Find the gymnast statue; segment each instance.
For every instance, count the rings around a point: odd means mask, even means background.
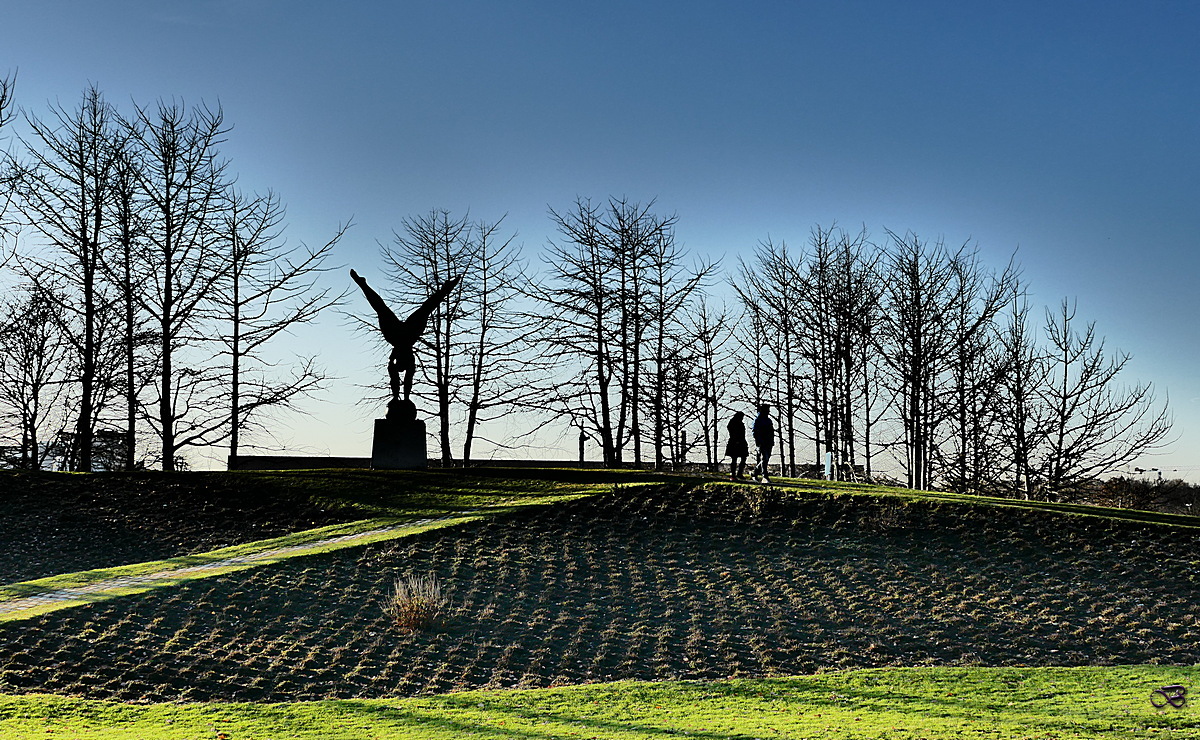
[[[412,407],[409,399],[416,366],[414,347],[425,330],[430,316],[437,305],[444,300],[460,281],[461,277],[451,278],[432,294],[405,320],[401,321],[380,296],[355,270],[351,269],[349,274],[359,286],[378,315],[379,327],[388,343],[393,347],[387,366],[393,399],[389,404],[389,412],[400,400],[400,372],[404,371],[403,392],[403,402],[406,407]],[[415,416],[415,406],[411,409]]]

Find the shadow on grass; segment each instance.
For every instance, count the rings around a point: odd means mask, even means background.
[[[262,472],[246,472],[239,475],[253,475],[304,488],[321,489],[343,495],[351,492],[348,485],[353,484],[355,494],[392,496],[403,493],[420,494],[435,493],[447,490],[478,490],[480,494],[497,494],[535,496],[544,494],[544,490],[537,487],[530,488],[530,482],[549,484],[569,484],[575,486],[601,487],[633,483],[701,483],[708,479],[691,476],[635,470],[606,469],[473,467],[414,471],[352,470],[325,470]]]
[[[435,469],[419,471],[331,470],[291,471],[248,471],[221,474],[240,477],[242,482],[253,478],[255,487],[286,489],[291,497],[300,496],[334,509],[360,511],[364,516],[427,515],[437,512],[454,512],[509,503],[535,502],[550,495],[607,493],[613,486],[664,483],[696,485],[704,479],[626,470],[495,468],[469,468],[465,469]]]
[[[468,718],[458,719],[446,716],[445,711],[430,710],[426,712],[413,709],[402,710],[373,703],[362,703],[349,700],[339,703],[339,709],[368,721],[429,727],[459,733],[475,733],[486,732],[488,737],[521,738],[559,738],[563,732],[586,730],[610,732],[618,736],[634,733],[651,736],[676,737],[681,731],[668,727],[652,725],[637,721],[602,720],[574,715],[564,716],[559,712],[522,711],[504,702],[474,695],[460,699],[453,695],[432,700],[451,711],[488,713],[509,718],[504,720],[490,718],[472,721]],[[728,733],[693,729],[687,729],[686,736],[711,740],[733,740],[747,737],[742,731]],[[546,731],[505,726],[509,721],[520,724],[543,723],[548,726]]]

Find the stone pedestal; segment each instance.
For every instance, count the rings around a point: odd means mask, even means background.
[[[372,469],[427,469],[426,428],[425,422],[417,419],[404,419],[386,418],[375,420],[371,465]]]

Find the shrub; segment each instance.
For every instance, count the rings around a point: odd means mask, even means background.
[[[413,632],[440,626],[444,623],[445,613],[449,604],[449,598],[443,594],[441,584],[436,575],[431,573],[422,576],[412,575],[395,580],[392,592],[385,602],[384,611],[401,632]]]

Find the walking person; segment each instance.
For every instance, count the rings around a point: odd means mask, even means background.
[[[744,480],[744,470],[748,456],[748,446],[744,421],[744,414],[739,411],[734,414],[727,425],[728,439],[724,455],[731,458],[731,480]]]
[[[763,404],[758,407],[758,414],[752,426],[752,434],[757,448],[758,462],[752,473],[752,477],[757,480],[760,474],[763,482],[770,483],[768,476],[768,465],[774,443],[774,427],[769,412],[771,407],[767,404]]]

